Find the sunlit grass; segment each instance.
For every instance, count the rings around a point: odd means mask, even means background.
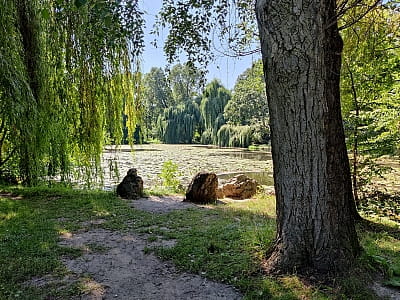
[[[170,212],[166,214],[152,214],[131,209],[125,200],[120,199],[110,192],[77,190],[58,187],[53,189],[45,188],[0,188],[0,299],[39,299],[52,298],[68,299],[85,291],[87,287],[82,285],[82,281],[64,286],[56,286],[52,282],[39,289],[26,284],[30,279],[48,274],[55,276],[63,276],[68,272],[59,261],[62,256],[75,257],[82,255],[83,250],[58,246],[60,236],[66,238],[78,230],[98,227],[122,231],[129,231],[146,235],[147,241],[155,241],[161,239],[174,239],[177,243],[171,248],[159,248],[146,249],[147,252],[153,252],[164,259],[172,260],[179,268],[215,280],[236,286],[244,295],[246,299],[373,299],[365,281],[372,279],[358,273],[384,272],[386,279],[395,278],[400,264],[400,241],[399,224],[386,218],[370,218],[371,223],[359,225],[358,231],[361,243],[365,250],[358,267],[361,271],[339,280],[332,287],[316,281],[312,283],[296,275],[276,277],[266,276],[263,271],[262,264],[274,240],[276,227],[274,197],[260,193],[254,199],[242,201],[224,200],[215,205]],[[100,245],[91,244],[87,247],[93,251],[108,251]]]

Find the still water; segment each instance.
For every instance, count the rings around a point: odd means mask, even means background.
[[[162,166],[164,162],[170,160],[177,164],[180,173],[178,178],[185,187],[188,184],[193,176],[200,171],[204,171],[215,172],[222,179],[227,179],[237,174],[243,173],[255,179],[261,184],[268,185],[272,185],[272,167],[271,154],[269,150],[257,151],[250,151],[246,149],[232,148],[220,148],[211,146],[195,145],[148,144],[150,145],[135,145],[133,151],[127,146],[120,146],[118,151],[113,147],[106,147],[103,156],[103,167],[105,171],[104,184],[106,189],[112,189],[125,175],[128,169],[135,168],[138,170],[138,175],[143,178],[145,187],[156,185],[161,183],[159,176]]]

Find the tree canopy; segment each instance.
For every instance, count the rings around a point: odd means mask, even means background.
[[[85,166],[85,177],[94,179],[100,166],[100,156],[106,136],[105,131],[112,131],[112,135],[116,141],[121,140],[123,111],[127,114],[129,127],[134,128],[140,116],[142,91],[141,76],[136,70],[139,55],[143,46],[143,20],[136,1],[93,1],[3,0],[1,6],[0,20],[3,30],[0,40],[1,47],[0,58],[0,107],[0,166],[1,172],[15,172],[28,184],[35,184],[39,179],[47,176],[60,175],[65,179],[72,175],[73,166]]]

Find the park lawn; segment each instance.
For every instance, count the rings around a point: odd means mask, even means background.
[[[149,248],[145,251],[153,252],[161,258],[173,261],[178,268],[235,286],[243,293],[246,299],[377,299],[368,288],[378,274],[388,283],[395,285],[398,279],[400,266],[400,235],[399,224],[384,217],[375,217],[358,225],[358,229],[360,240],[365,250],[352,272],[329,283],[293,275],[274,277],[264,275],[262,265],[268,247],[272,244],[275,233],[274,196],[259,195],[256,199],[243,202],[232,201],[222,205],[212,205],[202,209],[187,209],[164,214],[153,214],[132,209],[128,206],[126,201],[119,199],[110,192],[99,191],[77,190],[59,187],[47,188],[27,188],[2,186],[0,192],[0,299],[67,299],[85,292],[80,281],[67,282],[59,280],[67,275],[68,271],[61,262],[62,256],[74,257],[82,255],[82,250],[60,246],[58,242],[61,235],[70,233],[90,226],[141,234],[150,240],[165,239],[176,239],[176,245],[171,248]],[[28,282],[40,282],[39,278],[50,275],[54,279],[39,287],[35,287]],[[105,222],[90,222],[101,219]]]

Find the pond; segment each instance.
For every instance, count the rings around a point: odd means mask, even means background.
[[[179,179],[185,187],[197,172],[202,171],[206,171],[215,172],[222,179],[227,179],[237,174],[243,173],[257,180],[260,184],[269,185],[273,185],[272,176],[272,167],[271,154],[269,150],[258,151],[236,148],[220,148],[212,146],[195,145],[147,144],[145,145],[135,145],[133,151],[127,146],[120,146],[118,152],[112,147],[106,147],[103,156],[103,167],[105,171],[104,185],[106,189],[112,189],[125,175],[128,169],[135,168],[138,170],[138,175],[143,178],[145,187],[153,186],[161,183],[158,175],[161,173],[161,169],[164,162],[170,160],[177,164],[180,172]]]

